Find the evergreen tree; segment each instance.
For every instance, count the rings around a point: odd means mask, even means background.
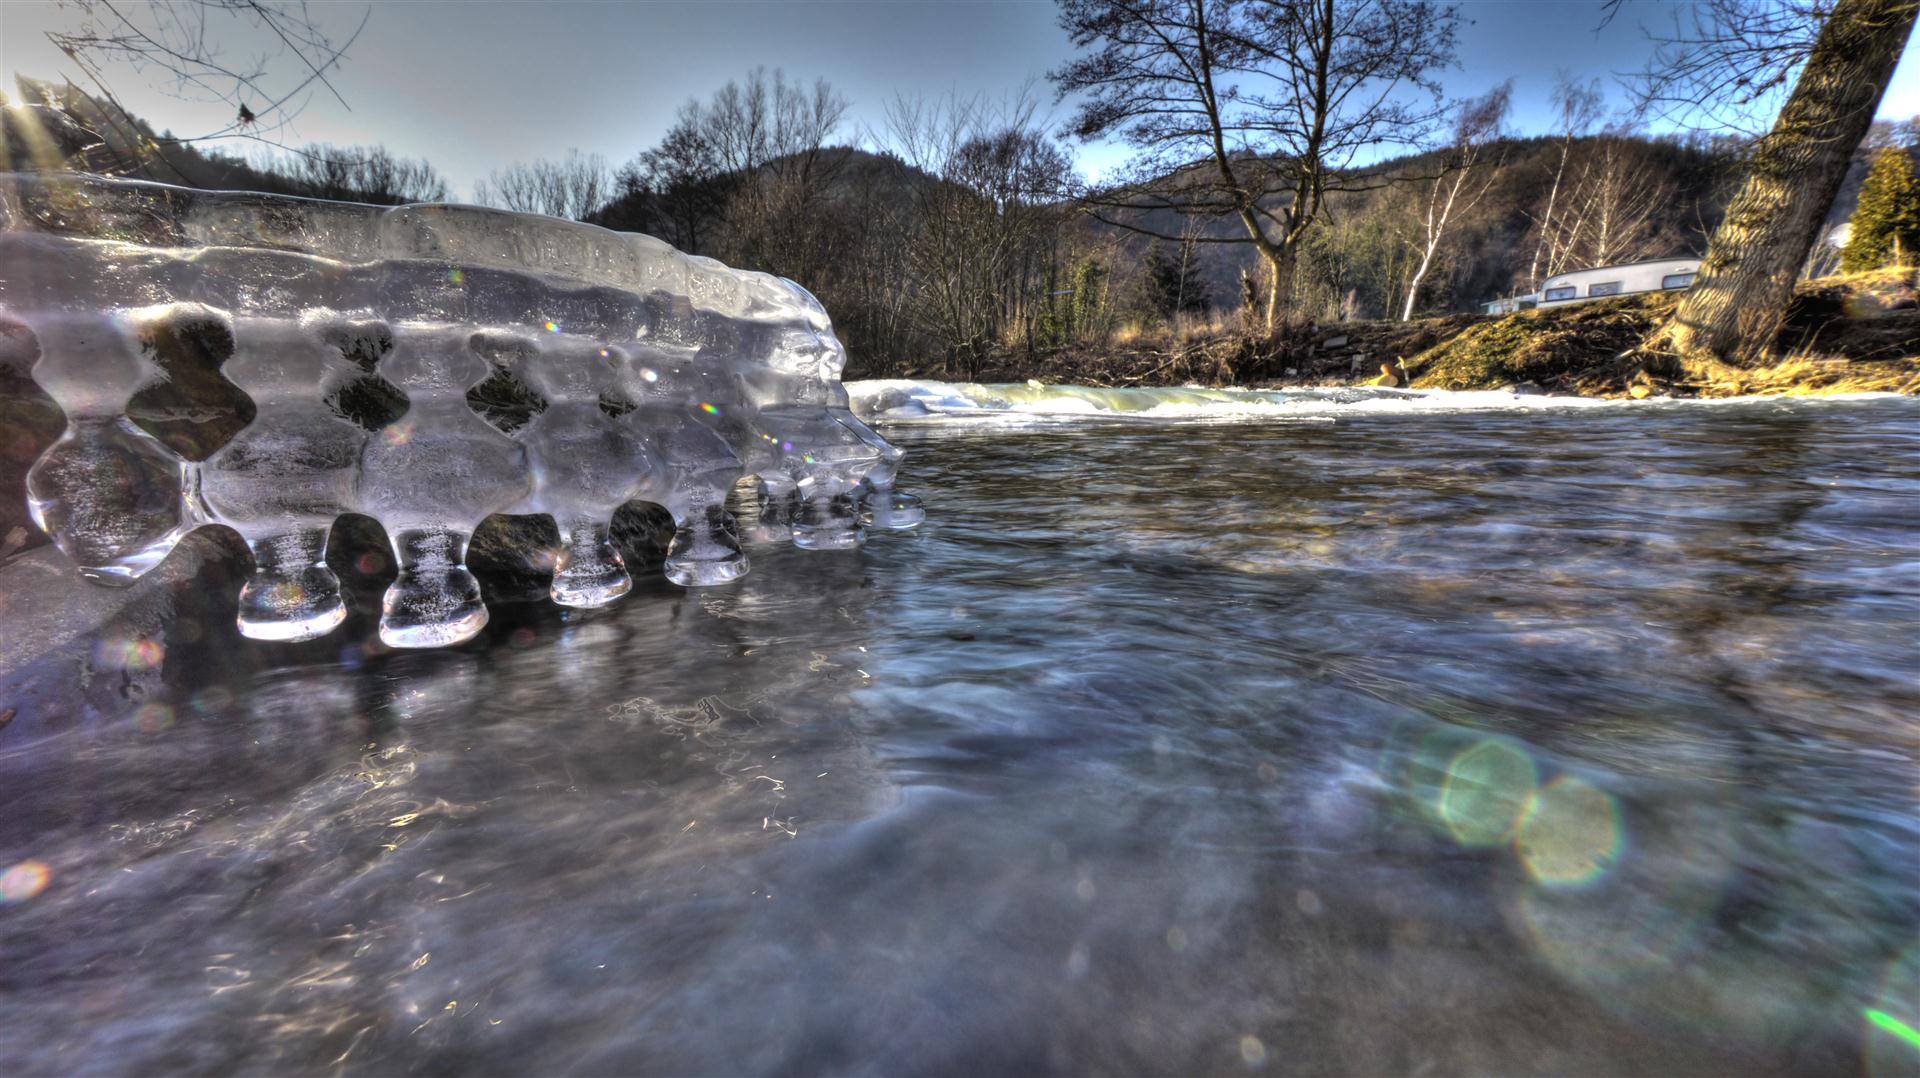
[[[1889,263],[1910,265],[1920,251],[1920,176],[1916,176],[1911,156],[1903,148],[1885,147],[1877,153],[1860,192],[1856,209],[1851,219],[1848,239],[1841,253],[1843,271],[1854,272],[1876,269]]]
[[[1106,268],[1095,259],[1085,259],[1076,266],[1072,278],[1073,291],[1067,332],[1070,338],[1086,339],[1094,333],[1099,326],[1104,300],[1103,287],[1106,275]]]
[[[1170,321],[1183,313],[1204,313],[1209,305],[1194,242],[1182,242],[1171,254],[1165,253],[1157,242],[1150,246],[1145,257],[1154,308],[1161,317]]]

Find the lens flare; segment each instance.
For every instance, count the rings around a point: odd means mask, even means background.
[[[1683,1016],[1688,1021],[1757,1036],[1776,1036],[1819,1008],[1802,1005],[1803,994],[1762,984],[1765,972],[1752,967],[1752,952],[1738,939],[1709,930],[1725,904],[1743,845],[1730,806],[1692,797],[1669,799],[1654,797],[1635,804],[1631,842],[1623,827],[1612,869],[1590,886],[1542,886],[1528,873],[1510,881],[1515,891],[1505,910],[1537,956],[1603,1008],[1634,1022]]]
[[[1613,866],[1620,852],[1621,831],[1616,803],[1610,795],[1580,778],[1562,775],[1538,790],[1529,798],[1514,841],[1516,851],[1533,880],[1547,887],[1578,887],[1598,881]]]
[[[1920,1051],[1920,1031],[1891,1015],[1881,1010],[1869,1008],[1863,1013],[1875,1027],[1891,1033]]]
[[[166,648],[160,641],[147,638],[102,639],[96,646],[94,658],[96,667],[105,670],[118,670],[137,671],[158,669],[164,661]]]
[[[1490,846],[1502,844],[1512,837],[1526,808],[1537,789],[1538,771],[1530,756],[1519,747],[1498,739],[1488,739],[1456,755],[1448,766],[1438,800],[1438,815],[1454,838],[1465,846]]]
[[[710,415],[715,415],[719,414],[719,409],[715,405],[702,401],[699,405],[699,409],[703,412]]]
[[[1920,1067],[1920,947],[1915,947],[1900,956],[1888,969],[1872,1006],[1862,1010],[1866,1021],[1864,1053],[1867,1073],[1876,1076],[1915,1073]]]
[[[552,333],[556,333],[560,332],[560,326],[552,320],[548,320],[542,325],[546,332]]]
[[[51,872],[45,864],[36,860],[27,860],[15,864],[0,875],[0,905],[14,904],[31,899],[44,890],[50,880]]]
[[[141,731],[151,733],[166,729],[173,725],[175,718],[174,709],[166,704],[158,702],[149,702],[140,706],[134,714],[134,721]]]

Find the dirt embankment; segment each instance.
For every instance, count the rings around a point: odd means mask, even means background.
[[[1415,388],[1480,389],[1531,384],[1542,389],[1592,396],[1726,396],[1761,393],[1920,392],[1920,307],[1916,307],[1914,270],[1894,270],[1807,282],[1799,290],[1778,343],[1781,358],[1770,366],[1748,370],[1692,361],[1647,343],[1673,310],[1676,294],[1649,294],[1518,313],[1471,328],[1408,360],[1405,366]]]
[[[1290,325],[1268,336],[1225,333],[1186,340],[1152,339],[997,358],[970,379],[985,382],[1039,381],[1103,386],[1385,384],[1440,389],[1518,389],[1595,396],[1723,396],[1758,393],[1920,392],[1920,308],[1915,308],[1915,270],[1899,269],[1803,283],[1779,342],[1781,361],[1766,368],[1744,370],[1688,362],[1646,344],[1673,309],[1675,293],[1628,296],[1494,317],[1458,315],[1412,321]]]

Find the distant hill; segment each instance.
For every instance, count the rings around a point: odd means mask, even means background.
[[[853,205],[901,210],[916,187],[938,183],[937,179],[891,155],[851,146],[831,146],[820,150],[814,167],[824,179],[828,204],[843,211]],[[672,225],[656,193],[643,189],[625,189],[588,218],[589,222],[617,230],[646,232],[676,241]],[[714,255],[720,252],[709,242],[687,243],[680,239],[680,245],[693,253]],[[776,170],[788,162],[778,158],[764,167]],[[718,239],[717,232],[706,238]]]

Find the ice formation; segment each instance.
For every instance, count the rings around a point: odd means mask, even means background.
[[[256,640],[306,640],[329,632],[346,616],[338,580],[324,562],[329,528],[340,513],[366,513],[385,526],[401,571],[385,595],[379,635],[393,647],[441,647],[473,637],[489,616],[464,556],[473,530],[492,513],[550,514],[559,529],[551,598],[565,606],[598,607],[625,595],[632,583],[608,532],[612,513],[631,499],[659,503],[675,520],[665,574],[683,586],[726,583],[748,570],[725,499],[743,475],[757,479],[763,536],[818,550],[857,546],[868,528],[909,529],[923,518],[916,498],[892,490],[901,453],[852,415],[839,378],[845,355],[819,302],[796,283],[683,254],[657,239],[544,217],[449,204],[378,207],[253,194],[206,192],[72,174],[0,174],[0,342],[64,410],[68,427],[27,474],[31,515],[88,578],[126,584],[157,564],[186,532],[209,522],[232,526],[248,543],[256,566],[240,597],[239,630]],[[128,415],[137,396],[189,384],[251,419],[210,453],[178,452]],[[490,386],[509,389],[523,407],[508,418],[475,410]],[[191,336],[197,368],[167,367],[165,342]]]

